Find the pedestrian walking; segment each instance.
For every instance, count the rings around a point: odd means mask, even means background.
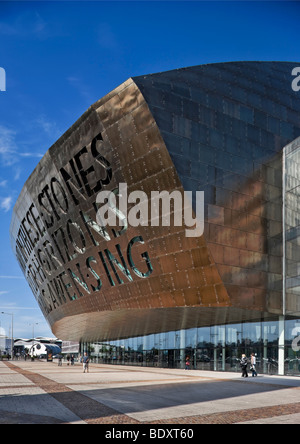
[[[252,372],[252,377],[257,377],[256,364],[256,357],[254,353],[252,353],[251,356],[251,365],[250,369]]]
[[[248,367],[248,360],[245,354],[244,355],[243,353],[242,358],[240,362],[240,365],[242,369],[242,377],[248,378],[247,365]]]
[[[59,355],[58,360],[58,366],[60,366],[61,368],[62,364],[62,355]]]
[[[185,370],[190,370],[191,368],[190,362],[190,358],[188,355],[186,359]]]
[[[74,355],[72,355],[71,358],[71,366],[74,366]]]
[[[88,353],[85,353],[83,359],[83,373],[87,372],[88,374],[89,370],[89,358],[87,354]]]

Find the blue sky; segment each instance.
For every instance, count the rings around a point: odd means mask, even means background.
[[[52,335],[51,331],[43,317],[11,251],[9,237],[9,228],[13,206],[25,182],[45,152],[80,116],[90,105],[130,77],[188,66],[225,61],[256,60],[300,61],[299,38],[300,3],[283,1],[252,2],[226,1],[159,2],[129,1],[26,2],[0,1],[0,65],[6,72],[6,91],[0,92],[0,310],[15,314],[15,337],[30,337],[34,323],[36,335]],[[0,326],[9,332],[10,316],[0,315]]]

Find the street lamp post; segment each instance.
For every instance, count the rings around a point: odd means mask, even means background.
[[[36,325],[40,325],[37,323],[31,323],[33,324],[29,324],[29,326],[32,326],[32,357],[34,353],[34,346],[35,342],[34,335],[34,326]]]
[[[34,339],[34,327],[35,325],[39,325],[39,323],[32,323],[28,325],[31,326],[32,326],[32,339]]]
[[[11,322],[11,359],[13,359],[14,342],[13,328],[13,324],[14,314],[12,313],[1,312],[1,314],[7,315],[12,317]]]

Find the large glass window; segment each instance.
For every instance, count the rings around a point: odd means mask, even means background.
[[[292,320],[287,320],[285,323],[285,374],[291,374],[300,375],[300,319],[294,319]]]
[[[150,335],[105,343],[89,344],[82,344],[81,350],[88,350],[92,355],[94,362],[113,364],[133,365],[184,369],[187,357],[190,358],[191,368],[199,370],[240,372],[240,360],[243,353],[250,357],[254,352],[257,362],[257,369],[259,374],[278,374],[278,357],[279,323],[277,318],[273,320],[205,327]],[[300,319],[288,319],[285,323],[285,374],[300,375]]]
[[[210,332],[210,327],[205,327],[201,328],[198,328],[198,332],[197,335],[198,339],[197,348],[210,346],[211,341]]]
[[[197,330],[195,327],[194,329],[190,329],[186,331],[186,347],[190,347],[195,348],[197,343]]]
[[[226,325],[226,345],[236,347],[240,347],[242,340],[242,324],[234,324],[230,325]]]
[[[244,345],[248,348],[252,348],[261,346],[262,338],[262,327],[261,322],[258,322],[254,323],[247,323],[243,324],[243,336],[242,341]]]
[[[283,196],[284,208],[284,243],[285,247],[284,252],[284,286],[283,290],[284,296],[284,310],[286,314],[299,315],[300,309],[300,144],[292,143],[285,148],[283,152],[284,176],[283,188],[284,190]]]

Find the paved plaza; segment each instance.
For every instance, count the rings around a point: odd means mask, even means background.
[[[89,373],[83,374],[81,365],[57,367],[57,363],[15,361],[11,362],[2,361],[0,365],[0,424],[256,424],[300,424],[300,378],[292,377],[260,376],[255,378],[241,379],[240,374],[153,368],[104,365],[91,364]]]

